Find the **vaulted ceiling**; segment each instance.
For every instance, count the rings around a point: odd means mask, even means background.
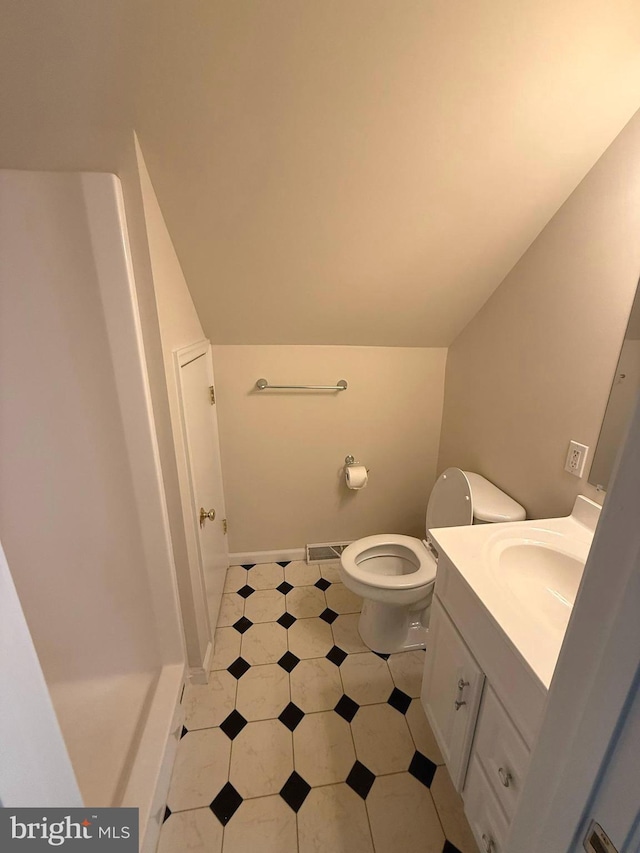
[[[216,343],[281,343],[446,346],[455,338],[640,105],[640,5],[634,0],[401,0],[153,0],[52,0],[45,6],[32,0],[0,0],[5,32],[3,83],[10,113],[39,108],[52,121],[132,122],[138,132],[158,196],[205,331]]]

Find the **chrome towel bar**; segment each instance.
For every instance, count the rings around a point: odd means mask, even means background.
[[[338,391],[346,390],[348,386],[346,380],[342,379],[338,381],[336,385],[270,385],[266,379],[262,378],[257,380],[256,387],[259,390],[315,390]]]

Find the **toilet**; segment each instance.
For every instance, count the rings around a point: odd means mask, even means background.
[[[426,515],[427,540],[422,540],[405,535],[383,534],[364,537],[348,545],[341,554],[340,573],[344,585],[364,600],[358,628],[363,642],[374,651],[387,654],[412,649],[425,648],[431,603],[437,570],[436,554],[429,542],[429,530],[433,528],[525,520],[526,514],[524,508],[482,476],[450,467],[440,475],[430,495]]]

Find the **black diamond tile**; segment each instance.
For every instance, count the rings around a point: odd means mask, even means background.
[[[329,608],[327,608],[320,614],[320,618],[329,624],[331,624],[338,618],[338,614],[334,611]]]
[[[326,591],[331,584],[329,581],[324,578],[321,577],[318,581],[315,582],[315,586],[323,591]]]
[[[450,842],[447,839],[443,848],[442,853],[460,853],[459,849]]]
[[[438,765],[435,764],[418,751],[416,751],[408,769],[410,773],[427,787],[430,788],[434,776]]]
[[[279,659],[278,664],[289,673],[296,667],[300,660],[297,656],[292,653],[288,651]]]
[[[242,568],[249,570],[255,566],[257,564],[242,564]]]
[[[166,806],[164,815],[163,820],[163,824],[170,817],[172,813],[168,806]]]
[[[280,625],[287,629],[291,627],[295,622],[296,618],[286,611],[277,621]]]
[[[238,657],[227,669],[228,672],[233,675],[236,679],[240,679],[247,671],[250,667],[249,663],[241,657]]]
[[[285,595],[291,591],[295,588],[290,584],[288,582],[284,581],[276,588],[278,591]]]
[[[304,712],[291,701],[282,712],[278,718],[289,730],[293,732],[304,716]]]
[[[290,776],[279,793],[292,810],[297,813],[311,789],[311,787],[295,770]]]
[[[375,775],[364,765],[357,760],[353,766],[345,782],[363,799],[365,800],[375,780]]]
[[[356,702],[346,695],[343,695],[335,707],[334,710],[349,723],[351,722],[360,707]]]
[[[326,658],[337,666],[339,667],[348,655],[343,650],[336,646],[333,646],[331,650],[327,653]]]
[[[225,719],[220,725],[220,727],[225,734],[232,740],[238,735],[247,724],[247,721],[235,708]]]
[[[243,616],[232,625],[239,633],[244,634],[253,624],[249,619]]]
[[[407,694],[395,687],[387,701],[391,706],[403,714],[406,714],[412,700]]]
[[[237,591],[237,594],[246,599],[256,591],[248,585],[245,585]]]
[[[180,739],[181,739],[188,733],[188,729],[183,725],[181,732]]]
[[[279,565],[284,568],[289,565],[291,561],[276,561],[278,565]]]
[[[388,660],[391,654],[376,652],[373,653],[375,654],[384,660]]]
[[[210,808],[223,826],[225,826],[242,803],[244,799],[228,781],[211,803]]]

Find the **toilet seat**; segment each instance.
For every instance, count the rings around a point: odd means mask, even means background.
[[[396,534],[384,534],[364,537],[346,547],[341,556],[342,566],[349,576],[358,582],[380,589],[409,590],[427,586],[435,581],[437,565],[434,557],[422,541],[414,537]]]

